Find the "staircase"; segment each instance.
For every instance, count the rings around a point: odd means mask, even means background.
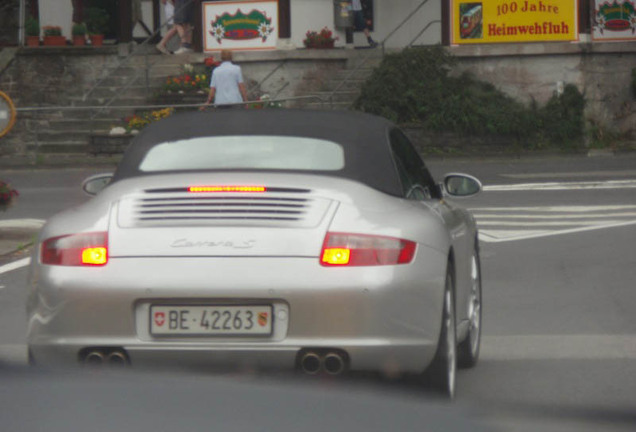
[[[169,105],[176,102],[156,97],[167,77],[181,75],[184,63],[201,61],[201,54],[169,56],[159,54],[151,47],[141,47],[142,54],[132,56],[118,67],[112,66],[105,68],[92,80],[72,86],[63,94],[58,95],[57,108],[28,113],[37,126],[31,133],[26,150],[43,158],[52,157],[68,157],[100,153],[120,153],[128,141],[118,146],[117,142],[123,138],[109,135],[110,130],[117,126],[125,126],[125,119],[138,111],[149,111],[154,108],[142,108],[149,105]],[[345,68],[334,68],[324,77],[319,88],[297,96],[316,96],[331,103],[314,102],[303,104],[305,108],[322,109],[349,109],[357,96],[362,85],[382,59],[382,50],[347,50],[347,61],[341,62]],[[205,97],[198,94],[196,98],[185,99],[176,103],[202,103]],[[247,81],[253,63],[245,64],[243,71]],[[97,140],[108,143],[105,147],[94,145]]]
[[[339,110],[346,110],[350,109],[358,96],[365,81],[372,75],[373,71],[381,62],[383,58],[383,52],[379,49],[354,49],[352,50],[347,50],[348,58],[344,69],[338,70],[332,73],[324,83],[320,91],[313,93],[324,100],[328,100],[331,102],[327,105],[330,109]],[[309,107],[320,109],[322,104],[314,103]]]

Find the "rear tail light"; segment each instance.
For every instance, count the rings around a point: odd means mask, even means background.
[[[416,242],[390,237],[341,233],[327,233],[323,245],[321,256],[321,266],[366,266],[406,264],[411,262],[414,256],[416,248]]]
[[[41,260],[43,264],[73,266],[104,266],[108,261],[108,239],[107,232],[96,232],[94,233],[87,233],[68,235],[50,238],[43,242],[41,252]]]

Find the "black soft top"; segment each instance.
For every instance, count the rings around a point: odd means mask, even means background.
[[[149,150],[154,146],[161,143],[208,136],[241,135],[275,135],[308,137],[336,142],[343,147],[345,156],[345,167],[339,171],[301,171],[307,173],[337,176],[358,181],[380,191],[399,197],[403,192],[389,145],[389,131],[396,126],[384,118],[359,112],[341,111],[322,111],[275,109],[232,109],[207,112],[190,112],[176,114],[148,126],[136,137],[126,151],[122,160],[115,173],[113,182],[130,177],[159,174],[155,172],[149,173],[139,170],[140,164]]]

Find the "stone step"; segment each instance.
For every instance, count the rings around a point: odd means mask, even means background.
[[[140,86],[146,86],[146,78],[145,74],[140,74],[135,77],[133,80],[132,77],[116,75],[112,75],[107,78],[102,80],[99,84],[99,87],[109,87],[114,86],[119,87],[123,87],[132,83],[132,84]],[[148,85],[151,87],[160,87],[166,82],[167,76],[158,76],[154,77],[148,77]]]
[[[357,91],[359,92],[361,88],[366,81],[362,79],[352,79],[346,80],[330,79],[325,81],[323,85],[323,91],[332,91],[336,89],[344,91]]]
[[[351,110],[351,102],[334,102],[330,104],[328,103],[322,104],[324,103],[309,102],[301,108],[321,110]]]
[[[332,79],[341,80],[349,79],[350,80],[365,80],[369,78],[373,73],[374,69],[370,68],[364,68],[356,70],[350,69],[343,69],[335,71],[332,75]]]
[[[91,90],[90,92],[77,89],[70,91],[65,96],[72,101],[82,100],[85,94],[87,101],[83,101],[81,102],[96,101],[104,99],[108,100],[116,96],[124,95],[134,97],[144,97],[148,95],[152,95],[160,91],[161,87],[149,87],[136,85],[132,85],[128,87],[118,87],[114,86],[106,87],[97,87]],[[82,105],[86,105],[84,102]],[[89,105],[93,105],[90,102]]]
[[[39,154],[58,154],[62,153],[67,154],[88,154],[89,151],[88,138],[84,141],[78,142],[68,142],[63,144],[59,143],[54,143],[42,142],[37,144],[31,144],[27,145],[27,151],[32,152],[36,152]]]
[[[313,94],[319,96],[322,100],[326,101],[341,102],[346,102],[351,103],[359,96],[359,91],[339,91],[334,93],[330,92],[317,92]]]
[[[114,98],[113,97],[93,98],[83,101],[81,97],[77,96],[73,96],[69,97],[69,101],[75,106],[103,106],[108,103],[108,105],[117,107],[124,106],[126,107],[131,106],[139,106],[148,105],[146,96],[133,96],[126,94],[121,94]],[[110,109],[116,109],[115,107]]]
[[[84,119],[73,118],[49,121],[49,130],[53,132],[59,132],[71,130],[88,133],[96,131],[110,131],[111,127],[123,126],[125,122],[123,117],[112,117],[108,118]]]
[[[45,144],[51,146],[61,144],[84,143],[88,143],[87,139],[91,131],[71,130],[65,131],[52,131],[36,132],[36,143],[40,145]]]

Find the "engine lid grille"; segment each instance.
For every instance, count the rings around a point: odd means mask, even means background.
[[[175,188],[149,189],[139,193],[127,195],[119,202],[118,225],[123,228],[162,226],[262,226],[313,227],[319,225],[332,200],[313,196],[308,189],[267,187],[265,192],[204,192],[190,193],[187,188]]]

